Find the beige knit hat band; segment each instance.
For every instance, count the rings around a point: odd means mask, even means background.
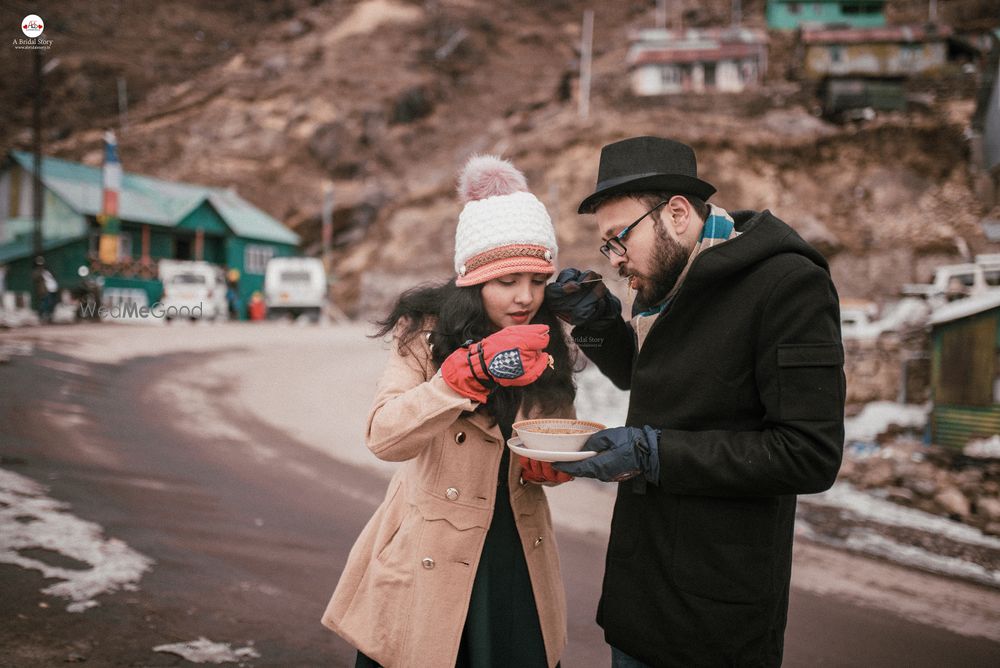
[[[466,274],[456,277],[455,284],[460,287],[464,287],[486,283],[494,279],[521,273],[528,274],[542,274],[549,276],[555,273],[556,266],[546,259],[520,256],[492,261]]]
[[[531,245],[509,245],[491,249],[474,256],[465,262],[460,269],[460,275],[465,275],[491,262],[517,257],[526,257],[542,259],[549,262],[553,261],[552,252],[543,246]]]

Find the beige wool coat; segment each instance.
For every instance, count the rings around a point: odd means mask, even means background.
[[[366,445],[381,460],[405,462],[392,478],[383,501],[354,545],[321,622],[386,668],[438,668],[454,666],[479,561],[495,504],[497,473],[504,445],[499,426],[490,426],[488,417],[472,412],[477,404],[452,390],[434,367],[426,336],[415,337],[404,349],[396,345],[381,379],[368,421]],[[521,481],[517,457],[511,457],[508,475],[510,499],[527,564],[550,668],[558,663],[566,642],[565,597],[550,514],[542,486]],[[573,416],[571,406],[561,416]]]

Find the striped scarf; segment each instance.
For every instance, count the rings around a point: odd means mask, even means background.
[[[668,309],[674,297],[678,291],[696,257],[705,250],[718,245],[736,237],[741,233],[735,230],[735,222],[725,209],[709,203],[710,210],[698,241],[695,245],[682,272],[668,295],[658,304],[642,312],[635,313],[632,319],[632,326],[637,335],[638,345],[640,349],[647,335],[659,314]]]

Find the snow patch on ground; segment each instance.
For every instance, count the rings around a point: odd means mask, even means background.
[[[970,441],[963,449],[963,454],[970,457],[985,458],[1000,458],[1000,435],[994,435],[988,439]]]
[[[215,643],[201,636],[198,640],[183,643],[165,644],[154,647],[153,651],[157,652],[174,654],[194,663],[211,663],[218,664],[230,662],[239,662],[246,659],[260,658],[260,654],[251,646],[240,648],[234,650],[229,643]]]
[[[1000,539],[985,534],[973,527],[916,509],[902,506],[887,500],[877,498],[857,489],[847,482],[838,482],[829,490],[820,494],[801,496],[800,501],[804,503],[827,506],[840,509],[850,513],[856,518],[875,521],[884,524],[909,528],[948,538],[953,541],[1000,550]]]
[[[818,543],[884,559],[896,564],[917,568],[930,572],[964,579],[973,582],[1000,588],[1000,572],[994,571],[975,563],[956,558],[933,553],[916,546],[898,542],[869,529],[852,529],[847,536],[842,538],[834,538],[818,531],[805,520],[796,519],[796,536],[808,539]]]
[[[975,528],[915,509],[898,505],[858,490],[847,482],[839,482],[823,494],[802,496],[798,499],[803,506],[814,505],[838,509],[843,516],[871,523],[874,527],[883,526],[901,527],[944,538],[955,543],[1000,551],[1000,539],[985,534]],[[888,560],[892,562],[1000,588],[1000,572],[983,566],[970,560],[935,553],[917,545],[902,543],[880,533],[871,527],[854,527],[847,529],[846,535],[820,532],[808,522],[800,517],[796,521],[796,534],[813,541]]]
[[[71,600],[66,609],[71,612],[82,612],[99,604],[93,599],[98,595],[123,589],[134,590],[143,573],[153,565],[153,560],[133,550],[120,540],[103,538],[103,529],[98,525],[78,518],[66,511],[67,505],[45,496],[46,489],[34,481],[0,468],[0,562],[40,571],[44,577],[59,580],[41,591],[46,594]],[[81,569],[55,566],[21,552],[44,550],[89,566]]]
[[[870,530],[853,531],[846,540],[846,546],[851,550],[888,559],[897,563],[924,569],[933,572],[956,576],[1000,588],[1000,572],[990,570],[978,564],[957,558],[932,553],[917,546],[900,543]]]
[[[887,431],[892,424],[902,428],[921,429],[926,425],[929,407],[922,405],[903,404],[887,401],[879,401],[866,404],[860,413],[856,416],[845,420],[845,442],[859,441],[872,442],[881,434]]]

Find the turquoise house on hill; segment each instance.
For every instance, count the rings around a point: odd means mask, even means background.
[[[836,25],[853,28],[864,27],[881,27],[886,25],[885,12],[885,0],[812,0],[807,2],[786,0],[768,0],[766,10],[767,24],[769,29],[780,30],[794,30],[804,26],[817,26]]]
[[[272,257],[297,255],[300,236],[229,189],[175,182],[124,172],[119,201],[121,230],[118,259],[114,264],[102,264],[98,258],[102,188],[102,168],[43,156],[41,170],[44,203],[42,227],[43,251],[47,264],[63,288],[68,288],[79,282],[78,270],[83,265],[104,278],[104,292],[125,299],[137,296],[151,305],[163,294],[157,273],[157,264],[160,259],[201,260],[241,272],[238,287],[243,308],[253,292],[262,289],[265,266]],[[15,291],[30,291],[34,252],[33,247],[32,186],[34,159],[31,153],[11,151],[0,165],[0,266],[4,266],[5,289]]]

